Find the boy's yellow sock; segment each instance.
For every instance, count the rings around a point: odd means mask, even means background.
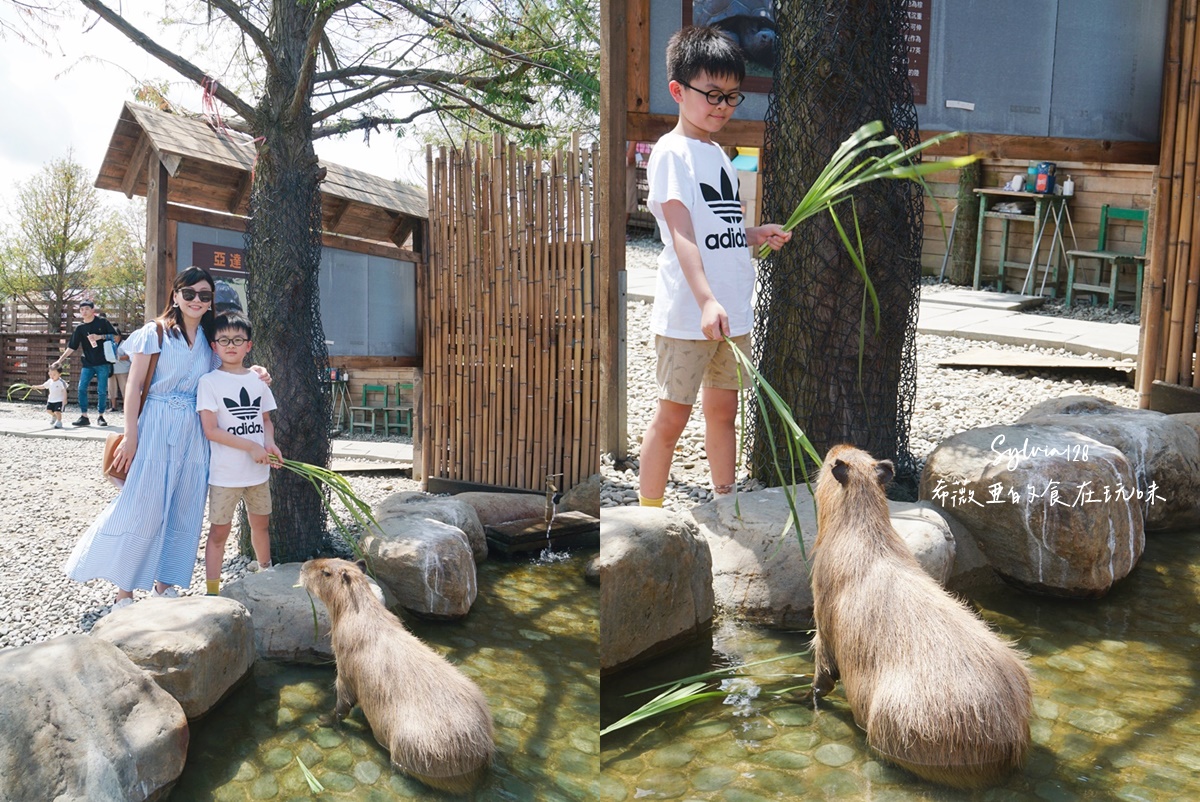
[[[639,494],[639,502],[640,506],[662,508],[663,506],[663,498],[661,497],[654,499],[647,498]]]
[[[215,596],[219,595],[220,580],[216,579],[214,580],[206,580],[206,591],[207,595]]]

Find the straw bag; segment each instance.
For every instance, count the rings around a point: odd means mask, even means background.
[[[106,439],[102,459],[102,473],[118,487],[122,487],[127,476],[127,470],[114,470],[113,465],[116,450],[123,441],[124,433],[109,433]],[[141,392],[138,410],[139,415],[145,404],[160,353],[156,353],[151,355]],[[162,324],[156,321],[156,328],[161,352],[163,336]],[[137,422],[136,416],[132,421],[125,421],[125,427],[136,426]]]

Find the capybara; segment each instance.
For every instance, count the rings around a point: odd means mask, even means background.
[[[376,739],[389,749],[392,762],[400,769],[436,789],[459,793],[471,790],[488,770],[494,749],[492,717],[486,699],[474,683],[405,628],[401,621],[386,609],[373,593],[365,573],[365,564],[338,559],[314,559],[303,564],[300,576],[302,586],[324,603],[331,617],[333,651],[337,664],[335,720],[340,721],[357,703],[362,709]]]
[[[975,788],[996,783],[1023,763],[1028,746],[1032,698],[1029,675],[1022,656],[925,572],[890,523],[884,487],[893,477],[893,466],[849,445],[831,448],[819,473],[816,491],[818,525],[812,572],[815,622],[813,692],[817,698],[829,692],[840,677],[856,723],[866,731],[867,744],[880,755],[927,780],[959,788]]]

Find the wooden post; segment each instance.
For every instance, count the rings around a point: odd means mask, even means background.
[[[154,148],[149,150],[147,168],[147,217],[145,315],[147,320],[153,319],[165,306],[171,292],[167,274],[167,245],[168,241],[167,222],[168,172]]]
[[[982,185],[982,168],[980,162],[974,162],[960,171],[957,195],[957,214],[953,218],[953,229],[949,267],[949,280],[952,285],[965,286],[973,283],[980,205],[979,195],[973,191]]]
[[[601,329],[600,340],[600,430],[601,450],[619,460],[626,456],[628,439],[623,345],[624,341],[623,320],[625,275],[625,185],[627,53],[627,0],[601,0],[600,15],[601,62],[600,135],[597,200],[599,211],[597,241],[599,249],[599,284]]]

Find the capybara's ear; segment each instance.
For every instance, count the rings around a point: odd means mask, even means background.
[[[367,573],[367,562],[363,559],[358,559],[354,564],[365,574]]]
[[[848,464],[838,458],[831,470],[833,477],[843,486],[847,485],[849,478],[849,468]]]
[[[887,485],[894,477],[894,464],[889,460],[883,460],[876,463],[875,467],[877,479],[881,485]]]

